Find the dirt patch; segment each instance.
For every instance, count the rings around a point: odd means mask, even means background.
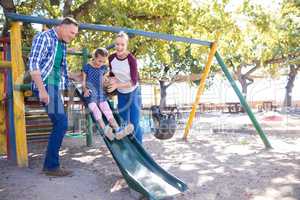
[[[180,200],[213,200],[217,199],[236,200],[293,200],[300,199],[300,136],[270,135],[269,139],[274,149],[265,150],[263,144],[257,134],[249,134],[225,132],[215,133],[209,130],[194,128],[191,132],[186,143],[182,138],[183,132],[179,130],[172,139],[163,141],[157,140],[151,134],[146,135],[144,144],[145,148],[162,167],[188,184],[190,190],[173,199]],[[61,152],[61,161],[63,166],[74,171],[74,176],[63,178],[49,178],[41,173],[45,144],[29,144],[30,160],[30,166],[26,169],[21,169],[13,166],[4,159],[0,159],[0,200],[63,200],[76,199],[99,200],[130,200],[140,199],[139,195],[128,188],[110,154],[99,136],[95,136],[94,147],[85,147],[85,141],[81,138],[65,138]],[[194,127],[201,127],[200,121],[194,125]]]

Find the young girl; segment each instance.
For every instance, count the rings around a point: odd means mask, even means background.
[[[109,62],[110,70],[114,75],[116,77],[111,79],[108,92],[111,92],[117,89],[118,101],[118,110],[122,118],[128,123],[133,123],[135,131],[135,136],[142,145],[143,132],[139,124],[140,119],[141,101],[141,97],[140,88],[138,83],[138,79],[137,62],[135,58],[127,49],[129,39],[127,34],[121,31],[117,36],[115,40],[115,46],[116,52],[109,56]]]
[[[87,99],[89,108],[92,112],[96,121],[98,122],[100,127],[104,130],[104,134],[111,140],[115,139],[121,139],[132,132],[133,132],[133,128],[132,124],[128,124],[125,128],[119,126],[114,118],[114,117],[107,101],[107,97],[103,89],[103,84],[107,70],[107,68],[104,64],[106,63],[108,54],[107,50],[103,48],[99,48],[94,51],[92,56],[92,60],[87,64],[83,68],[83,83],[82,83],[84,95]],[[102,117],[100,109],[106,118],[109,122],[110,126],[105,126]],[[112,127],[115,131],[115,135],[113,134]]]

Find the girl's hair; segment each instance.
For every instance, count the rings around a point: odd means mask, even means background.
[[[109,56],[108,55],[108,51],[104,48],[98,48],[94,50],[92,55],[92,59],[94,59],[98,57],[99,55],[105,57]]]
[[[116,38],[120,38],[118,37],[123,38],[128,42],[129,41],[129,37],[128,36],[124,31],[120,31],[117,35]]]

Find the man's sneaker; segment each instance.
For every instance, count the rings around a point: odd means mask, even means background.
[[[45,170],[45,169],[43,170],[44,174],[48,176],[59,177],[72,176],[73,172],[69,170],[61,169],[63,168],[59,168],[55,170]]]
[[[112,128],[108,125],[107,126],[106,125],[104,129],[103,132],[104,130],[104,134],[111,142],[114,138],[114,136]]]

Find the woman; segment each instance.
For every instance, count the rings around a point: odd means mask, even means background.
[[[111,92],[117,89],[118,103],[118,110],[123,120],[127,123],[131,123],[134,125],[135,135],[136,139],[142,144],[143,132],[139,124],[140,119],[141,101],[141,94],[139,85],[138,80],[137,61],[135,57],[127,50],[129,39],[127,34],[121,31],[117,36],[115,40],[115,46],[116,52],[109,56],[109,64],[110,70],[114,76],[112,79],[108,88],[108,92]]]

